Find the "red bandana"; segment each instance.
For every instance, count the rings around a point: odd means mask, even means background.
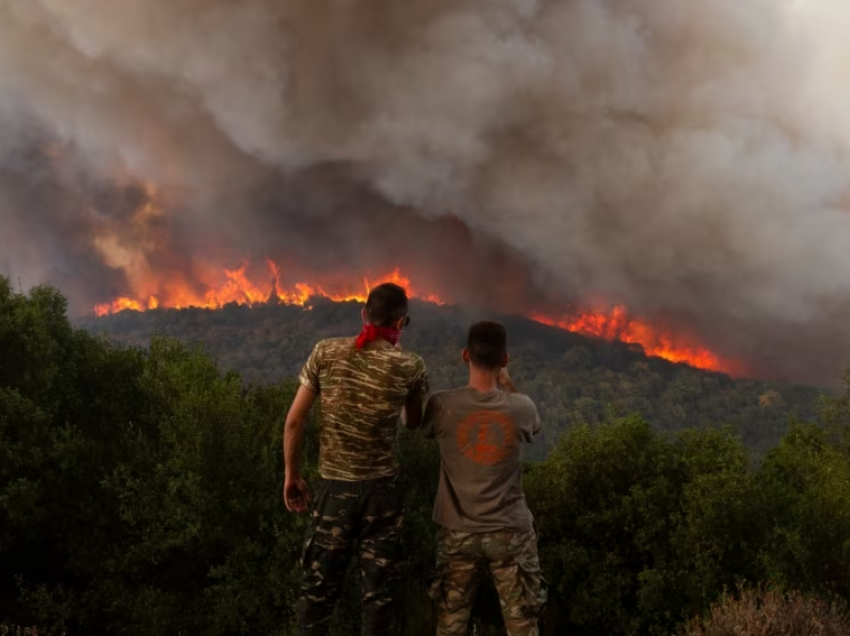
[[[369,324],[363,326],[363,328],[356,340],[356,345],[357,349],[362,349],[364,345],[369,343],[379,338],[382,338],[388,341],[393,345],[396,345],[400,338],[401,332],[393,327],[380,327]]]

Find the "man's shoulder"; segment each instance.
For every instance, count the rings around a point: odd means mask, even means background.
[[[515,404],[520,405],[535,406],[533,399],[528,395],[524,393],[519,392],[507,393],[509,402]]]
[[[444,401],[454,399],[460,397],[467,390],[463,387],[458,388],[434,390],[429,398],[436,401]]]
[[[439,409],[435,412],[448,408],[450,410],[459,405],[466,403],[469,399],[469,392],[467,387],[454,388],[437,390],[430,393],[429,400],[433,409]]]
[[[345,350],[343,349],[353,348],[354,344],[354,337],[330,337],[318,341],[315,347],[322,349],[327,352],[332,351]]]
[[[517,392],[508,394],[508,404],[511,409],[523,409],[526,411],[531,411],[536,412],[537,408],[533,399],[529,395],[522,393]]]
[[[392,347],[380,348],[381,355],[377,359],[382,366],[386,366],[407,377],[420,377],[427,372],[426,364],[422,356],[413,351]]]
[[[421,355],[414,351],[405,349],[394,348],[389,350],[395,355],[408,362],[417,366],[421,365],[424,366],[424,360]]]
[[[361,364],[368,364],[374,360],[368,361],[357,357],[356,338],[351,335],[346,337],[329,337],[318,341],[315,346],[317,351],[321,352],[324,359],[329,360],[347,360],[353,364],[356,360]]]

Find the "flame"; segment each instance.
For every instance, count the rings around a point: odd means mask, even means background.
[[[311,298],[322,297],[335,301],[354,301],[365,302],[372,287],[385,282],[392,282],[406,288],[410,296],[438,304],[445,304],[436,294],[420,294],[415,291],[409,278],[403,275],[398,268],[374,279],[363,275],[360,284],[354,286],[346,284],[299,282],[283,289],[280,284],[281,272],[280,266],[268,259],[267,264],[272,283],[266,287],[256,284],[247,274],[248,263],[236,269],[224,269],[219,284],[199,291],[175,281],[167,286],[166,293],[148,296],[146,300],[120,297],[110,303],[97,304],[93,309],[94,315],[103,316],[126,310],[140,311],[162,307],[181,309],[189,307],[216,309],[230,303],[253,305],[267,302],[272,299],[288,304],[306,306]]]
[[[99,316],[115,313],[125,310],[141,311],[142,307],[140,303],[129,298],[124,297],[120,297],[111,303],[107,303],[96,305],[94,308],[94,313]]]
[[[642,320],[630,317],[623,305],[616,305],[609,311],[600,311],[585,313],[573,317],[553,318],[539,314],[533,314],[531,318],[541,323],[579,333],[588,336],[640,345],[648,356],[657,357],[676,363],[684,363],[697,368],[738,374],[737,363],[724,359],[704,347],[689,342],[684,338],[669,331],[652,325]]]

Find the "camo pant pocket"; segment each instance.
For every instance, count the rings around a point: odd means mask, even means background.
[[[518,564],[518,576],[523,595],[523,614],[529,618],[538,618],[542,612],[546,604],[548,597],[548,583],[542,575],[539,565],[535,563],[522,562]]]

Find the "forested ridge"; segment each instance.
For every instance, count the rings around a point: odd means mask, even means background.
[[[281,430],[295,384],[289,377],[319,336],[350,332],[355,306],[317,304],[311,312],[282,307],[225,310],[203,318],[222,325],[214,356],[173,336],[196,340],[207,330],[190,312],[173,314],[195,327],[141,326],[161,314],[117,316],[105,323],[136,346],[120,346],[69,323],[62,294],[46,286],[21,294],[0,277],[0,624],[62,628],[69,634],[126,636],[295,634],[292,619],[299,573],[297,563],[307,518],[287,513],[282,503]],[[539,527],[541,558],[561,633],[662,636],[847,634],[845,603],[850,592],[850,392],[807,403],[808,390],[732,380],[647,359],[626,347],[590,341],[511,319],[516,381],[544,402],[548,421],[563,407],[564,422],[546,458],[526,465],[525,487]],[[436,448],[416,432],[403,432],[399,439],[406,493],[405,576],[401,590],[406,636],[433,635],[433,609],[424,592],[434,553],[431,507],[438,467]],[[410,330],[404,344],[426,354],[437,384],[462,381],[456,358],[469,315],[456,308],[424,308],[415,315],[423,330]],[[630,396],[653,404],[668,395],[680,396],[676,406],[691,408],[687,427],[668,425],[656,413],[653,425],[626,403],[585,414],[573,406],[555,407],[548,391],[574,391],[561,383],[584,377],[596,401],[607,403],[602,377],[614,388],[642,373],[646,378]],[[803,408],[810,414],[783,431],[776,445],[750,448],[723,421],[747,423],[743,410]],[[281,336],[279,381],[265,363],[255,363],[254,383],[243,380],[228,352],[259,350]],[[350,585],[336,619],[334,635],[358,634],[356,586]],[[492,597],[484,594],[477,615],[481,634],[500,634]],[[316,422],[308,424],[307,475],[315,484]],[[693,404],[709,405],[715,388],[719,421],[695,415]],[[574,354],[590,363],[580,371],[569,365]],[[253,320],[260,337],[242,333]],[[739,583],[752,590],[736,601]],[[780,415],[769,421],[780,431]],[[766,615],[774,625],[760,629]]]
[[[537,403],[549,437],[535,445],[531,457],[542,458],[548,445],[572,423],[599,423],[613,414],[639,413],[661,431],[726,424],[741,434],[749,447],[760,452],[776,444],[787,427],[789,415],[804,420],[812,418],[819,389],[746,379],[734,380],[723,374],[704,371],[646,356],[640,346],[594,339],[514,316],[495,316],[483,310],[412,301],[412,324],[404,335],[402,345],[424,356],[434,389],[465,385],[467,372],[459,357],[469,323],[476,319],[496,317],[509,325],[512,376]],[[218,311],[194,308],[180,310],[162,309],[142,313],[129,311],[102,318],[88,318],[79,323],[93,333],[105,335],[116,342],[145,347],[154,335],[166,335],[187,343],[202,345],[223,370],[235,370],[250,383],[269,384],[297,375],[316,341],[324,337],[354,335],[359,327],[360,304],[316,298],[309,311],[294,305],[228,305]]]

